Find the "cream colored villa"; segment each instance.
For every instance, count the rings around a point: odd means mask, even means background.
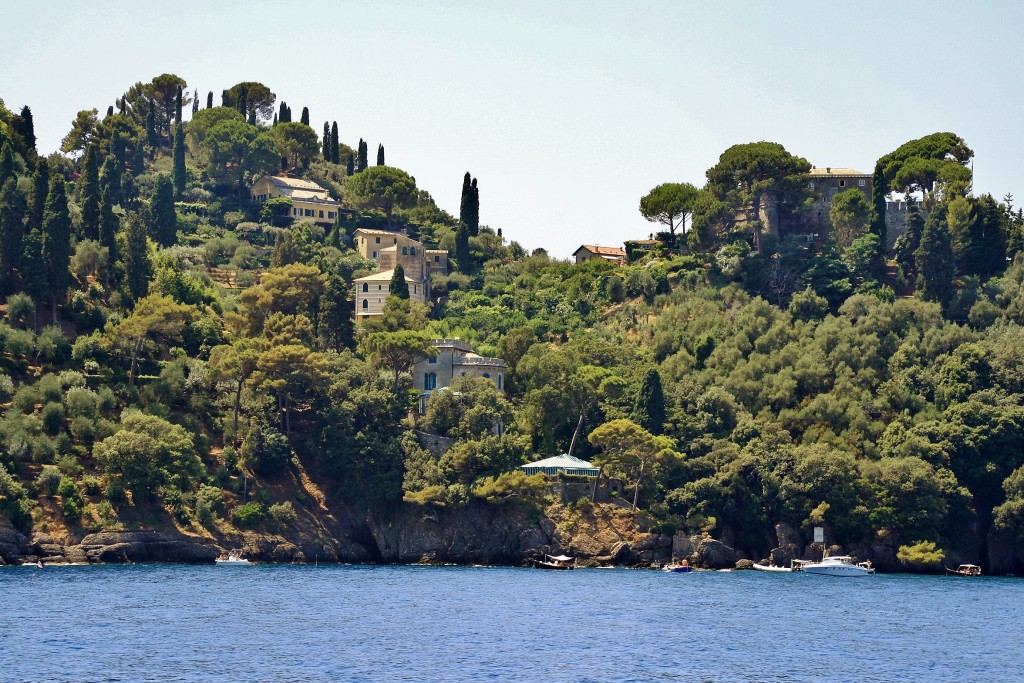
[[[327,190],[312,181],[281,176],[271,176],[263,175],[255,182],[250,191],[251,197],[259,202],[276,197],[285,197],[291,200],[292,204],[290,215],[293,219],[308,218],[320,224],[332,225],[338,217],[340,203],[329,196]]]
[[[388,296],[390,295],[390,284],[394,274],[394,268],[359,278],[355,280],[355,314],[357,322],[381,315]],[[405,279],[409,290],[410,300],[423,304],[427,303],[426,287],[424,281],[417,281],[411,278],[406,274]]]

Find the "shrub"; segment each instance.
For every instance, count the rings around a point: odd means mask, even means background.
[[[60,472],[65,475],[70,477],[79,476],[83,470],[76,457],[70,454],[59,457],[55,464]]]
[[[60,402],[63,397],[63,389],[57,376],[53,374],[46,374],[41,378],[37,384],[38,391],[40,399],[43,403]]]
[[[246,462],[250,464],[256,472],[264,476],[271,476],[282,470],[290,458],[291,451],[288,439],[275,428],[264,422],[254,422],[244,440],[241,447],[241,455]]]
[[[937,547],[936,543],[931,541],[921,541],[914,544],[900,546],[897,553],[897,559],[908,568],[915,571],[922,571],[937,570],[946,556],[944,551]]]
[[[32,503],[27,497],[27,493],[23,485],[16,481],[6,468],[0,465],[0,513],[6,514],[17,528],[25,530],[31,519],[30,514]]]
[[[45,432],[53,437],[63,429],[65,421],[65,412],[63,406],[59,403],[52,402],[46,404],[43,408],[41,414],[42,425]]]
[[[51,363],[59,363],[66,362],[71,356],[71,345],[60,327],[55,325],[49,325],[40,332],[36,339],[36,358]]]
[[[16,293],[7,298],[7,317],[11,325],[20,328],[26,328],[32,320],[35,309],[35,304],[31,297],[24,293]]]
[[[96,423],[92,418],[79,416],[72,419],[70,426],[70,430],[73,437],[80,442],[90,442],[96,440]]]
[[[12,399],[12,407],[17,411],[23,414],[30,414],[34,412],[38,397],[37,389],[35,386],[22,385],[15,393]]]
[[[233,520],[237,527],[246,528],[254,528],[263,522],[267,516],[267,510],[265,506],[257,502],[250,502],[236,508],[232,514]]]
[[[198,520],[203,524],[209,524],[213,521],[216,514],[223,512],[223,493],[219,488],[212,486],[204,485],[200,487],[195,496],[195,513]]]
[[[0,374],[0,402],[5,402],[11,399],[15,390],[13,381],[11,377],[5,374]]]
[[[50,467],[44,467],[37,477],[35,481],[36,486],[40,493],[55,497],[64,478],[58,469]]]
[[[98,477],[90,475],[87,475],[82,478],[82,484],[85,494],[93,496],[98,495],[102,492],[102,480]]]
[[[297,515],[291,501],[286,501],[278,504],[271,505],[269,509],[269,513],[276,523],[283,526],[292,524],[296,521]]]

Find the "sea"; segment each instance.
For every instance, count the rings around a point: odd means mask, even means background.
[[[884,575],[850,578],[743,571],[678,574],[647,570],[591,569],[557,572],[523,568],[396,566],[238,566],[114,565],[94,566],[0,567],[0,682],[231,681],[452,681],[620,682],[845,681],[1024,681],[1024,579]]]

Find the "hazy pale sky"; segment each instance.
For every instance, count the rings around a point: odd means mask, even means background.
[[[479,180],[482,223],[503,230],[506,237],[565,258],[582,243],[617,245],[658,229],[639,215],[639,198],[660,182],[705,183],[705,172],[729,145],[767,139],[819,166],[843,166],[870,172],[876,159],[909,139],[945,129],[961,135],[975,152],[975,192],[1024,197],[1024,100],[1018,88],[1024,69],[1024,2],[718,2],[371,2],[285,1],[69,2],[0,0],[0,96],[11,110],[32,107],[41,152],[55,151],[79,109],[105,109],[133,83],[176,72],[204,96],[248,79],[263,82],[292,108],[296,120],[305,105],[318,133],[325,120],[338,121],[341,140],[354,147],[361,136],[369,143],[371,159],[378,143],[385,145],[387,162],[411,173],[442,207],[457,216],[463,172],[469,171]]]

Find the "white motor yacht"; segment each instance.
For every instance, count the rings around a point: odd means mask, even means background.
[[[246,566],[251,564],[249,561],[236,552],[230,552],[226,558],[220,558],[216,559],[216,564],[219,566],[227,565],[228,566]]]
[[[856,577],[869,575],[874,573],[874,569],[869,561],[859,563],[855,563],[851,556],[832,556],[823,558],[822,562],[811,562],[803,564],[802,570],[804,573],[846,577]]]

